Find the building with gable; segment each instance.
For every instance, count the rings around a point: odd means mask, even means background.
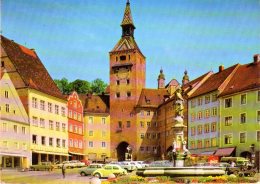
[[[30,129],[29,125],[28,116],[21,101],[17,92],[9,76],[4,67],[1,67],[0,84],[1,91],[0,96],[0,102],[1,100],[0,109],[0,154],[0,163],[1,168],[28,168],[31,160],[30,141]]]

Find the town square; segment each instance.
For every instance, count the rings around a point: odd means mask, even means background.
[[[67,0],[56,1],[44,0],[7,1],[1,0],[1,13],[2,22],[1,29],[0,128],[0,183],[124,183],[260,183],[260,86],[260,2],[256,0],[248,1],[222,1],[164,0],[160,1],[100,0],[96,1],[84,0],[71,1]]]

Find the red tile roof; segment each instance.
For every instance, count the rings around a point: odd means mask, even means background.
[[[169,92],[168,94],[167,89],[142,89],[142,91],[138,102],[137,107],[153,107],[157,108],[160,104],[164,102],[164,98],[167,96],[169,96]]]
[[[109,104],[109,95],[103,94],[105,95],[101,95],[83,94],[79,94],[79,97],[82,102],[83,108],[84,113],[107,113],[111,112],[109,110],[110,105]]]
[[[219,96],[223,96],[238,92],[244,91],[247,90],[260,88],[260,62],[256,62],[258,63],[251,63],[239,66],[239,67],[225,88]]]
[[[1,44],[4,49],[4,50],[11,61],[27,87],[34,89],[55,97],[66,100],[66,97],[64,97],[56,85],[46,69],[37,55],[36,52],[12,41],[8,39],[1,35]]]
[[[212,91],[218,90],[219,88],[231,74],[233,74],[239,65],[240,64],[236,64],[220,72],[216,73],[212,75],[192,94],[191,94],[190,98],[191,98],[202,95],[208,93]]]

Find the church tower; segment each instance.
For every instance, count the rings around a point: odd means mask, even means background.
[[[137,126],[136,119],[135,107],[138,102],[142,89],[145,88],[145,78],[146,64],[145,57],[142,53],[137,44],[134,38],[134,32],[135,28],[132,17],[131,13],[130,4],[129,0],[127,0],[126,6],[123,18],[121,25],[122,29],[122,36],[118,42],[109,54],[110,60],[110,120],[111,124],[110,128],[111,134],[111,157],[119,160],[123,160],[127,159],[126,156],[127,147],[130,146],[133,153],[137,151],[135,147],[137,139]]]
[[[165,76],[162,69],[161,68],[160,73],[157,80],[158,80],[158,89],[164,89],[165,87]]]

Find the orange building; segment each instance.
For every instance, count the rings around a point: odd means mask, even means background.
[[[83,119],[83,107],[81,102],[78,96],[77,92],[74,91],[68,98],[68,133],[69,145],[68,147],[70,156],[69,159],[72,160],[82,160],[84,155],[84,145],[83,143],[84,131],[83,124],[84,126]]]

